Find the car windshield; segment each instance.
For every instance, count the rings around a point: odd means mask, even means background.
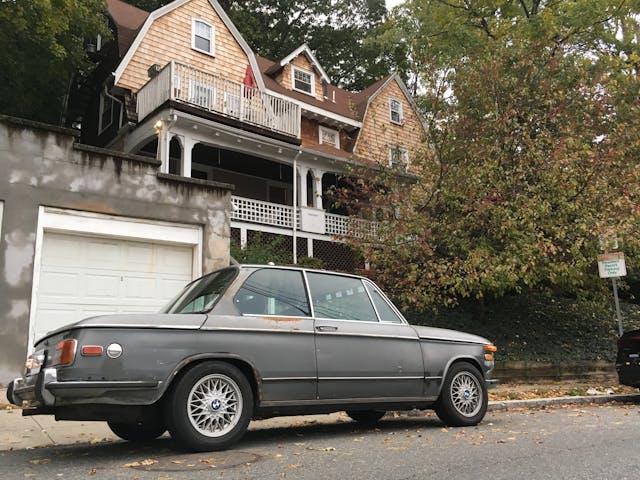
[[[189,284],[172,300],[159,312],[162,313],[179,314],[182,313],[203,313],[211,310],[219,298],[238,273],[238,268],[232,267],[214,272],[199,279]]]

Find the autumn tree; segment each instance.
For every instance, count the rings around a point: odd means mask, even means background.
[[[535,288],[575,294],[593,293],[607,286],[597,278],[598,233],[610,229],[616,230],[628,252],[637,252],[640,241],[637,224],[640,219],[640,112],[637,107],[640,88],[637,67],[637,9],[634,3],[582,0],[572,2],[423,0],[410,2],[396,13],[391,26],[413,24],[412,30],[384,32],[388,37],[404,36],[420,90],[428,126],[428,154],[413,160],[414,184],[393,185],[400,180],[391,171],[364,187],[374,207],[387,206],[387,225],[380,229],[380,237],[366,243],[354,242],[368,258],[376,278],[406,304],[422,308],[454,304],[464,297],[486,298]]]
[[[95,39],[99,33],[106,39],[108,34],[105,0],[6,0],[0,2],[0,95],[0,112],[6,114],[57,124],[61,122],[61,114],[73,74],[79,71],[87,71],[93,67],[85,51],[85,45],[89,39]]]

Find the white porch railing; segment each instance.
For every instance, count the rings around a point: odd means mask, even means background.
[[[173,61],[163,68],[158,75],[147,82],[137,93],[137,102],[138,122],[143,119],[161,105],[168,100],[183,102],[190,105],[280,133],[298,138],[300,134],[301,115],[299,106],[287,100],[262,92],[258,89]]]
[[[293,229],[293,207],[240,197],[232,196],[232,220],[243,221],[289,229]],[[326,235],[331,236],[354,236],[362,238],[375,238],[378,223],[362,219],[358,219],[340,215],[325,213]],[[297,227],[300,231],[300,211],[298,208]]]

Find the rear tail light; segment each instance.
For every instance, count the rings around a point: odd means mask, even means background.
[[[497,352],[497,348],[495,345],[489,344],[484,344],[483,347],[484,353],[484,357],[486,361],[493,361],[494,359],[494,353]]]
[[[68,339],[62,341],[57,344],[51,365],[54,366],[64,366],[73,363],[76,354],[77,340],[73,339]]]

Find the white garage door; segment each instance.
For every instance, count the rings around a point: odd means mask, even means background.
[[[156,312],[186,284],[192,280],[193,247],[166,245],[155,243],[46,232],[43,238],[35,317],[32,331],[36,340],[47,332],[69,323],[94,315],[129,312],[133,313]]]

